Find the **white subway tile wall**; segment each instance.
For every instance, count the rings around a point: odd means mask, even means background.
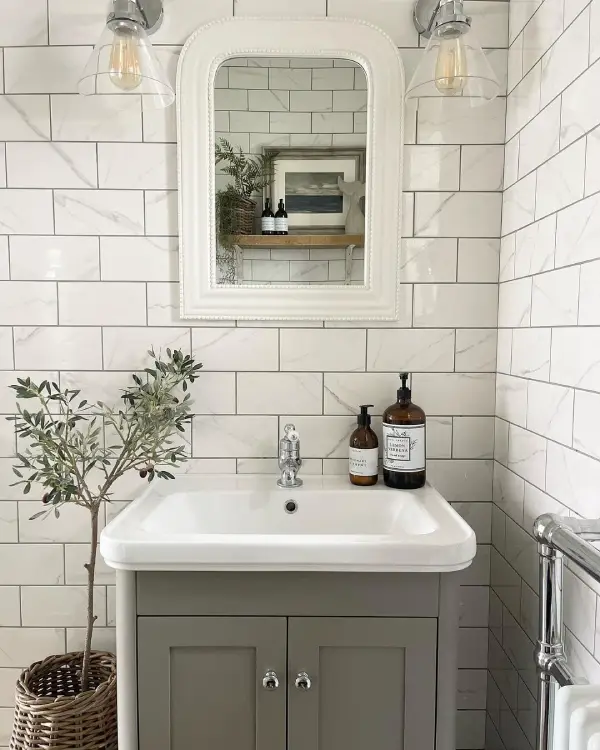
[[[598,103],[590,94],[598,80],[597,47],[598,0],[511,0],[508,72],[506,175],[501,247],[497,365],[497,395],[492,529],[487,744],[489,750],[531,750],[535,745],[537,687],[531,654],[537,635],[538,584],[536,544],[531,536],[533,520],[544,511],[590,518],[600,515],[597,483],[600,479],[600,448],[597,425],[600,414],[600,382],[596,352],[600,343],[600,310],[597,291],[600,230],[598,223],[600,153],[597,149]],[[600,652],[596,640],[598,588],[573,567],[564,578],[567,650],[578,672],[598,682]]]
[[[192,457],[185,472],[276,472],[277,441],[284,424],[293,419],[302,434],[306,473],[346,473],[347,441],[360,403],[373,403],[377,431],[384,408],[395,399],[399,370],[413,370],[414,396],[429,414],[429,477],[476,529],[480,547],[475,565],[462,576],[458,750],[484,750],[490,566],[500,567],[491,553],[493,444],[501,419],[494,424],[502,172],[505,131],[505,97],[472,112],[459,101],[428,101],[406,110],[401,316],[394,324],[289,324],[185,321],[179,317],[175,110],[144,113],[136,96],[78,97],[76,80],[104,23],[104,4],[66,0],[3,0],[0,15],[0,115],[0,416],[15,411],[9,385],[24,373],[83,389],[88,398],[114,402],[131,369],[143,367],[148,347],[181,346],[204,362],[204,372],[193,390],[196,418],[187,439]],[[60,519],[29,521],[37,500],[10,487],[14,439],[9,426],[0,427],[0,750],[9,742],[14,682],[20,668],[49,654],[82,647],[84,566],[88,523],[81,509],[67,509]],[[268,65],[232,66],[218,80],[218,132],[253,153],[267,146],[358,146],[364,144],[366,82],[353,67],[305,59],[273,60]],[[399,44],[408,78],[422,54],[409,0],[308,0],[301,6],[288,0],[277,4],[277,15],[346,16],[378,24]],[[229,15],[271,15],[274,4],[259,0],[167,0],[164,25],[152,39],[173,80],[181,44],[203,22]],[[586,181],[569,161],[568,180],[558,195],[547,193],[544,212],[590,195],[573,219],[558,227],[563,267],[594,256],[592,175]],[[533,304],[527,279],[515,280],[514,242],[511,265],[505,276],[515,288],[500,298],[501,316],[517,304],[516,325],[525,325],[549,308],[564,321],[573,316],[573,300],[558,309],[546,299],[572,275],[537,284]],[[505,81],[509,3],[489,0],[467,3],[499,77]],[[101,563],[96,583],[97,647],[114,648],[114,574]],[[562,439],[566,461],[600,452],[590,421],[591,407],[582,401],[576,411],[574,443]],[[536,184],[515,162],[514,231],[536,218]],[[538,349],[518,366],[563,370],[559,388],[570,392],[573,377],[593,378],[582,354],[567,368]],[[141,489],[136,475],[123,480],[101,518],[104,525]],[[573,101],[559,137],[584,159]],[[538,421],[547,420],[564,436],[566,412],[555,425],[550,410],[562,391],[539,395]],[[503,335],[504,379],[525,386],[520,427],[527,428],[527,381],[510,373],[510,344]],[[510,110],[515,145],[530,113],[538,113],[539,102]],[[541,122],[546,139],[527,169],[532,170],[558,150]],[[592,270],[585,280],[587,320],[593,320]],[[600,123],[592,96],[585,98],[590,130]],[[537,478],[540,460],[532,446],[529,472]],[[511,89],[522,75],[511,58]],[[307,258],[276,256],[291,267]],[[541,231],[535,263],[547,250]],[[560,83],[546,76],[545,93]],[[536,64],[539,95],[543,59]],[[330,261],[310,254],[310,263]]]

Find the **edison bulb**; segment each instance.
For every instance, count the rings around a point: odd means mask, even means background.
[[[461,35],[450,39],[441,39],[436,65],[435,76],[435,86],[441,94],[450,96],[455,95],[460,95],[465,87],[467,80],[467,63],[465,50]]]
[[[135,90],[142,82],[142,75],[137,36],[132,32],[119,29],[115,32],[110,55],[109,76],[112,83],[119,88],[126,91]]]

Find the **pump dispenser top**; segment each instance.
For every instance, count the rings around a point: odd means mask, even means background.
[[[357,418],[357,424],[360,426],[367,427],[371,425],[371,416],[368,412],[368,408],[373,408],[372,404],[367,405],[360,405],[360,413]]]
[[[405,373],[400,373],[400,377],[402,385],[397,391],[397,398],[398,402],[402,403],[406,403],[411,401],[411,390],[407,385],[409,377],[409,373],[403,372]]]

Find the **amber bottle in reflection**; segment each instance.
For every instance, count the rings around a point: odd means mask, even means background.
[[[397,489],[412,490],[422,487],[426,480],[426,459],[425,452],[426,416],[423,410],[412,402],[411,391],[407,384],[409,373],[401,373],[402,386],[397,393],[397,402],[386,409],[383,415],[383,469],[384,481],[387,486]]]

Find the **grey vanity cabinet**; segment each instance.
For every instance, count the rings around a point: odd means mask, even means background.
[[[437,619],[429,618],[319,617],[142,617],[138,619],[139,750],[301,750],[433,750],[435,729]],[[276,672],[279,684],[262,684],[268,672]]]
[[[455,737],[459,580],[456,574],[364,573],[311,572],[144,571],[136,573],[134,624],[137,640],[136,658],[129,669],[136,674],[135,695],[126,694],[128,672],[121,666],[120,697],[129,699],[128,706],[137,706],[138,728],[121,750],[456,750]],[[276,672],[277,684],[263,681],[268,672]]]
[[[281,617],[148,617],[138,619],[138,658],[139,750],[284,750],[286,743],[286,708],[285,685],[287,620]],[[262,682],[264,675],[272,670],[283,678],[283,684],[274,690],[263,689]]]

